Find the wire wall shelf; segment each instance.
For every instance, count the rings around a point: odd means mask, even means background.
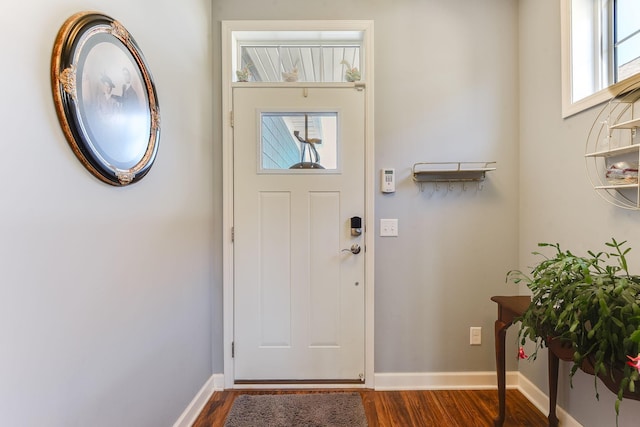
[[[413,165],[412,172],[412,176],[414,181],[419,184],[421,192],[426,184],[432,184],[437,192],[441,184],[445,184],[448,190],[453,190],[455,183],[461,183],[463,190],[466,190],[469,183],[475,183],[478,190],[482,190],[486,172],[497,170],[495,166],[496,162],[418,162]]]

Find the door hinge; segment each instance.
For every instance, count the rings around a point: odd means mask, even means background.
[[[230,125],[233,129],[234,125],[234,112],[232,111],[230,111]]]
[[[233,243],[235,240],[235,227],[231,227],[231,242]]]
[[[234,358],[235,356],[235,342],[232,342],[231,347],[231,357]]]

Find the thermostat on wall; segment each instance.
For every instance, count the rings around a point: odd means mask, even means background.
[[[392,168],[381,169],[381,191],[384,193],[391,193],[395,192],[395,170]]]

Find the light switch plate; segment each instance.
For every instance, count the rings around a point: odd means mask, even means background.
[[[380,219],[380,236],[385,237],[394,237],[398,236],[398,219]]]

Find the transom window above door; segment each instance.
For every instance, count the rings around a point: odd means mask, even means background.
[[[253,81],[275,82],[286,81],[317,82],[342,82],[347,81],[347,70],[360,69],[360,45],[326,45],[298,44],[296,45],[241,45],[241,68],[246,68],[252,77]]]
[[[279,31],[276,36],[271,31],[255,32],[233,32],[236,39],[235,60],[236,81],[265,82],[345,82],[362,80],[363,74],[363,32],[357,31]]]

